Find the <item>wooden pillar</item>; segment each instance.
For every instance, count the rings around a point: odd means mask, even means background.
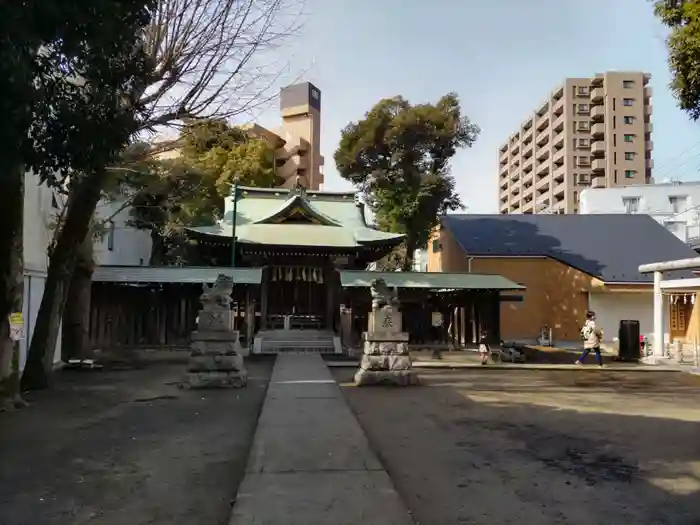
[[[335,292],[335,288],[337,284],[336,279],[336,273],[332,267],[326,266],[325,270],[326,296],[326,317],[324,325],[325,329],[329,330],[333,330],[333,323],[337,307],[335,303],[336,296]]]
[[[260,320],[261,330],[267,329],[268,301],[268,290],[269,268],[264,268],[262,272],[261,281],[261,309]]]
[[[456,333],[457,339],[457,347],[461,349],[463,346],[463,301],[463,295],[461,292],[460,294],[457,308],[455,310]]]
[[[491,293],[492,317],[492,324],[491,333],[493,340],[493,344],[497,344],[500,343],[500,292],[496,291]]]

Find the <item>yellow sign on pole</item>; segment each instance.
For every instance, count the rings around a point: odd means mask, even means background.
[[[11,314],[9,318],[10,324],[10,338],[14,341],[18,341],[24,338],[24,323],[23,316],[21,312],[16,312]]]

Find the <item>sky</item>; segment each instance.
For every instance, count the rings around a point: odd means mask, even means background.
[[[483,130],[475,144],[454,156],[451,169],[468,213],[497,213],[498,147],[565,77],[585,77],[608,70],[640,70],[651,73],[654,176],[658,182],[670,178],[681,180],[700,179],[700,123],[693,123],[677,106],[670,90],[664,29],[653,16],[652,4],[646,0],[435,0],[306,0],[304,26],[298,35],[278,52],[287,65],[287,77],[313,82],[322,91],[322,119],[321,150],[326,159],[324,190],[344,190],[352,187],[338,176],[333,160],[343,126],[360,119],[381,98],[402,95],[413,103],[436,102],[443,94],[453,91],[459,95],[463,112]],[[258,123],[271,127],[279,126],[279,112],[275,105],[258,116]]]

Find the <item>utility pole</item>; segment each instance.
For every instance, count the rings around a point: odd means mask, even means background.
[[[235,269],[236,263],[236,249],[237,239],[236,234],[237,212],[238,190],[238,182],[234,182],[232,186],[231,195],[233,200],[232,233],[232,252],[231,267]]]

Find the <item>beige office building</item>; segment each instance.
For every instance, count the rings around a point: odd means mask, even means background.
[[[589,78],[569,78],[548,97],[522,124],[499,149],[499,213],[577,213],[579,192],[588,187],[610,187],[652,183],[651,99],[650,74],[638,72],[608,72]]]
[[[280,93],[280,106],[282,125],[277,129],[268,129],[255,123],[244,128],[252,135],[267,139],[275,148],[276,171],[283,181],[282,187],[290,188],[298,181],[308,189],[319,190],[324,182],[324,175],[323,171],[324,159],[320,152],[321,110],[321,91],[308,81],[283,88]]]

